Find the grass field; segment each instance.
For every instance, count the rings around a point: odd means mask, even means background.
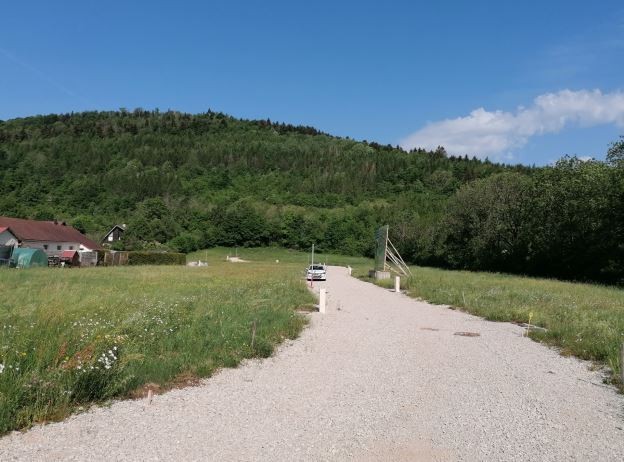
[[[527,323],[531,314],[531,324],[546,328],[546,332],[534,331],[530,333],[531,338],[560,348],[563,354],[568,354],[607,365],[613,373],[612,378],[615,384],[620,370],[619,349],[624,339],[624,290],[620,288],[482,272],[454,271],[417,267],[410,267],[414,275],[406,281],[404,277],[401,284],[410,296],[438,304],[448,305],[490,320]],[[367,280],[365,268],[360,265],[355,274]],[[394,281],[378,281],[380,285],[392,288]]]
[[[162,389],[184,385],[223,367],[236,366],[243,358],[268,356],[282,339],[297,337],[306,320],[293,309],[315,302],[301,280],[310,255],[278,248],[238,249],[238,255],[249,263],[225,263],[226,255],[236,255],[235,249],[217,248],[188,255],[188,260],[208,260],[209,267],[129,267],[78,269],[0,270],[0,433],[28,426],[35,422],[61,419],[82,406],[116,397],[140,396],[148,388]],[[532,332],[532,338],[561,348],[562,352],[602,363],[619,372],[618,347],[624,340],[624,289],[505,275],[413,267],[414,276],[401,284],[411,296],[454,307],[496,321],[527,322],[533,312],[532,323],[549,329],[546,333]],[[365,279],[373,261],[364,258],[317,254],[315,262],[354,267],[354,275]],[[252,346],[252,324],[257,328]],[[390,286],[391,280],[380,284]]]
[[[126,267],[79,269],[62,269],[0,270],[0,433],[29,426],[33,423],[61,419],[78,408],[115,397],[138,396],[145,392],[146,386],[163,389],[185,384],[209,375],[219,368],[236,366],[243,358],[269,356],[275,345],[284,339],[296,337],[306,322],[293,308],[314,302],[301,278],[306,259],[288,258],[288,252],[279,252],[284,263],[276,264],[265,249],[256,251],[263,261],[245,264],[224,263],[225,249],[215,249],[208,252],[209,267]],[[256,330],[252,346],[252,326],[255,322]]]

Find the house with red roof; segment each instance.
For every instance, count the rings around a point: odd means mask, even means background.
[[[92,251],[100,249],[100,246],[95,242],[91,240],[74,228],[68,225],[64,222],[52,221],[42,221],[30,220],[7,217],[0,217],[0,230],[5,229],[0,234],[0,238],[7,232],[11,234],[17,241],[18,247],[34,248],[41,249],[49,256],[60,256],[63,251]],[[0,240],[0,245],[2,245],[2,240]]]

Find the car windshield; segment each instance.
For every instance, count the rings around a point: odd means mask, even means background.
[[[309,269],[312,270],[324,270],[324,267],[320,265],[311,265]]]

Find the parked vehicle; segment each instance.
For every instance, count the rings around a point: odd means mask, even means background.
[[[317,280],[326,281],[326,265],[315,264],[309,266],[306,273],[306,279],[310,281],[313,280]]]

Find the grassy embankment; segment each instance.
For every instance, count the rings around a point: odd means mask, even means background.
[[[282,339],[296,337],[305,323],[304,317],[295,313],[294,308],[314,302],[301,279],[305,256],[278,264],[272,259],[262,258],[263,262],[242,264],[224,263],[225,250],[217,249],[208,252],[209,267],[125,267],[64,270],[60,269],[0,270],[0,434],[39,422],[61,419],[79,407],[117,397],[137,396],[145,391],[145,386],[165,388],[185,384],[209,375],[219,368],[235,366],[244,358],[269,355]],[[252,324],[257,326],[252,346]]]
[[[605,364],[612,370],[615,383],[620,370],[619,349],[624,339],[624,290],[620,288],[482,272],[452,271],[431,268],[411,267],[413,274],[412,278],[402,280],[401,286],[410,296],[438,304],[448,305],[490,320],[527,323],[532,312],[531,324],[546,328],[547,332],[531,331],[530,338],[560,348],[562,353]],[[355,273],[366,280],[365,267],[360,266]],[[393,287],[393,281],[379,281],[380,286]]]

